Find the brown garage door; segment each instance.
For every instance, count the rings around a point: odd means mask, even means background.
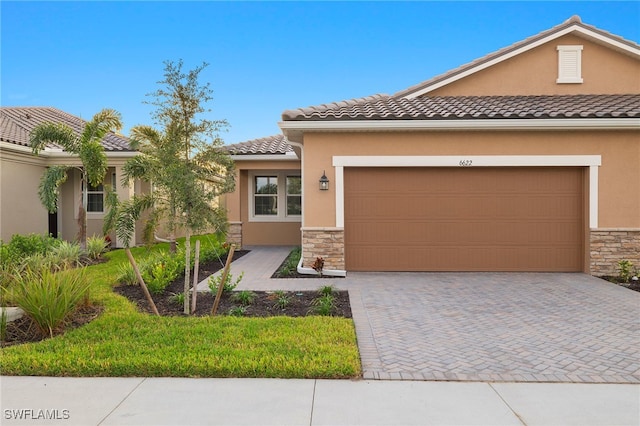
[[[584,230],[583,175],[581,168],[533,168],[344,168],[345,196],[345,258],[347,270],[356,271],[582,271]]]

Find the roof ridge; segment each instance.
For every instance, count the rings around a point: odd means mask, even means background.
[[[579,15],[574,15],[561,23],[549,29],[545,30],[497,50],[426,80],[393,94],[392,97],[405,97],[435,84],[453,77],[483,64],[489,62],[513,51],[515,51],[544,38],[573,26],[579,26],[637,49],[640,49],[640,45],[632,41],[598,28],[592,25],[583,23]]]

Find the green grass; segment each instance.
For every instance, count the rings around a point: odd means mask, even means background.
[[[56,337],[39,342],[7,347],[0,350],[0,370],[6,375],[188,377],[263,377],[286,378],[345,378],[359,376],[360,364],[352,319],[313,316],[301,318],[275,317],[271,318],[201,317],[157,317],[139,313],[129,300],[112,292],[119,265],[127,260],[123,251],[113,251],[105,255],[109,262],[89,267],[88,276],[92,282],[90,293],[93,301],[106,307],[103,314],[89,324]],[[144,248],[137,248],[132,250],[137,260],[150,253]],[[166,250],[166,245],[153,246],[152,251]],[[202,237],[202,243],[211,242],[210,238]]]

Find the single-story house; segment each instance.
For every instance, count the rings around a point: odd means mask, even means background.
[[[70,154],[55,144],[50,144],[36,157],[29,146],[30,133],[38,125],[44,122],[63,123],[78,133],[82,132],[86,123],[83,119],[51,107],[0,107],[0,241],[9,241],[14,234],[47,233],[69,240],[74,240],[78,232],[77,218],[83,190],[79,170],[70,169],[67,180],[60,188],[58,212],[50,213],[43,207],[38,195],[38,187],[45,168],[54,165],[82,166],[78,157]],[[102,235],[102,220],[105,214],[104,197],[104,184],[110,184],[115,189],[121,200],[129,199],[133,194],[149,191],[149,184],[137,181],[128,187],[121,185],[122,175],[122,167],[127,160],[138,153],[130,147],[128,138],[111,132],[104,138],[103,143],[109,166],[103,185],[88,188],[87,227],[87,235]],[[136,226],[136,243],[142,242],[142,226]],[[111,238],[116,242],[115,236]]]
[[[285,111],[279,124],[284,134],[228,146],[237,166],[237,190],[225,198],[231,226],[230,239],[242,245],[274,244],[303,246],[302,269],[308,270],[318,256],[325,260],[324,271],[339,275],[351,271],[577,271],[595,274],[614,274],[618,260],[627,259],[640,266],[640,45],[582,22],[575,16],[562,24],[392,95],[380,94],[357,99]]]

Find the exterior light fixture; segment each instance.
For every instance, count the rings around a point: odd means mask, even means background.
[[[328,190],[329,188],[329,180],[326,176],[326,174],[324,170],[322,176],[319,180],[319,186],[320,190]]]

